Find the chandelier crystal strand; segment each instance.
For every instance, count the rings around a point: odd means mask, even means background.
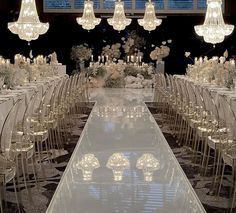
[[[108,23],[108,24],[112,26],[114,30],[120,31],[125,29],[126,27],[127,26],[131,24],[131,19],[127,18],[126,18],[124,10],[124,2],[121,2],[121,0],[117,0],[119,1],[115,2],[115,6],[114,13],[112,18],[107,19]]]
[[[84,8],[82,17],[80,17],[76,18],[78,24],[83,26],[82,27],[83,29],[90,30],[94,29],[96,25],[98,25],[101,21],[101,19],[100,18],[96,18],[94,12],[93,5],[93,1],[87,0],[88,1],[84,1]]]
[[[230,35],[233,31],[235,26],[226,24],[225,25],[222,13],[222,7],[221,9],[222,4],[222,0],[207,0],[207,8],[205,20],[203,25],[199,25],[194,27],[196,32],[199,36],[203,36],[205,42],[215,44],[223,42],[225,37],[226,36]]]
[[[138,24],[144,28],[146,30],[150,32],[151,31],[156,29],[156,27],[161,25],[162,21],[162,19],[160,19],[156,18],[155,11],[154,3],[150,2],[152,1],[150,0],[145,4],[145,11],[144,18],[142,19],[138,19]]]
[[[35,0],[22,0],[20,12],[18,20],[16,22],[12,22],[8,23],[8,29],[13,33],[18,35],[20,39],[25,40],[29,42],[32,40],[34,40],[38,39],[39,35],[45,34],[48,31],[49,27],[49,23],[41,23],[39,19],[36,7]]]

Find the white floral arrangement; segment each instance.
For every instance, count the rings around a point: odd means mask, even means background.
[[[123,43],[122,47],[126,55],[136,55],[134,54],[142,48],[145,47],[146,43],[146,41],[143,37],[139,36],[135,30],[134,30],[130,32],[129,31],[127,38],[122,37],[121,39],[123,42]]]
[[[156,47],[150,54],[150,58],[153,60],[155,60],[162,61],[162,59],[168,56],[170,52],[170,49],[167,45],[166,47],[166,42],[162,42],[162,45],[160,47]]]
[[[71,50],[71,60],[76,61],[76,62],[79,61],[85,61],[89,60],[92,54],[92,50],[90,49],[86,43],[84,44],[82,44],[77,46],[73,46]]]
[[[4,81],[4,85],[9,89],[19,85],[23,85],[27,82],[28,76],[28,74],[26,70],[22,69],[20,69],[11,64],[9,65],[0,65],[0,76],[3,81]]]
[[[154,69],[153,67],[146,64],[142,66],[140,66],[128,65],[121,62],[117,63],[110,63],[109,65],[105,65],[97,63],[95,63],[93,67],[88,68],[89,82],[89,86],[92,87],[105,87],[118,88],[116,87],[123,88],[121,87],[130,88],[150,88],[153,86],[154,82]]]
[[[119,59],[121,55],[121,50],[120,52],[121,44],[119,43],[118,43],[111,45],[107,45],[104,47],[103,47],[102,51],[102,55],[104,56],[108,56],[108,58],[112,60],[115,59]]]
[[[50,64],[53,65],[61,65],[58,61],[56,52],[54,52],[47,57],[50,58]]]
[[[123,48],[125,53],[127,54],[131,53],[130,52],[131,47],[134,45],[134,39],[132,39],[131,37],[127,39],[127,40],[126,42],[124,37],[122,40],[124,41],[124,45],[122,45]]]
[[[187,68],[187,72],[186,74],[187,76],[195,81],[201,82],[205,82],[215,84],[221,86],[225,86],[229,88],[235,87],[236,73],[235,61],[231,60],[227,61],[226,58],[226,54],[224,54],[225,56],[219,57],[214,56],[210,59],[208,59],[205,55],[204,59],[203,57],[195,58],[194,62],[195,63],[191,65],[189,64]],[[185,53],[185,57],[190,57],[190,53]]]

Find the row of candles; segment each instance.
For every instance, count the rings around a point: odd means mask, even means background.
[[[195,57],[195,64],[199,64],[197,63],[201,64],[205,61],[208,61],[208,57],[207,56],[203,57],[205,58],[201,57],[198,59],[199,58]],[[222,64],[225,62],[225,58],[224,57],[220,57],[220,59],[218,56],[214,56],[213,58],[212,56],[212,60],[216,61]],[[230,59],[230,61],[229,61],[233,68],[235,68],[235,61],[234,59]]]
[[[142,60],[142,56],[138,56],[130,55],[132,56],[127,56],[126,61],[127,59],[127,63],[131,62],[134,63],[138,63],[140,62],[141,64]],[[106,56],[102,55],[103,56],[98,56],[98,62],[100,63],[109,62],[109,57],[107,54]],[[92,54],[91,56],[91,62],[95,61],[94,60],[94,56]]]
[[[102,63],[107,62],[109,61],[109,57],[107,54],[106,56],[102,55],[103,56],[98,56],[98,60],[99,64],[101,61]],[[90,60],[91,58],[91,62],[95,61],[94,60],[94,56],[92,54]]]
[[[141,64],[142,60],[142,56],[138,56],[130,55],[132,56],[127,56],[127,62],[130,63],[128,62],[136,63],[134,62],[139,63],[140,62]]]
[[[14,58],[14,63],[17,64],[21,63],[21,62],[30,64],[31,63],[31,59],[19,54],[16,54]],[[37,57],[32,60],[34,64],[45,64],[47,62],[47,58],[42,55],[38,55]]]
[[[17,64],[21,63],[21,62],[30,64],[32,62],[30,58],[26,58],[25,56],[18,54],[16,55],[15,55],[14,59],[14,63]],[[37,57],[33,59],[33,63],[36,64],[44,64],[48,61],[47,60],[43,55],[41,55],[37,56]],[[0,57],[0,65],[4,65],[9,66],[10,64],[10,59],[4,59],[1,55]]]

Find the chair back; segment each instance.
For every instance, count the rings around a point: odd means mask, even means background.
[[[31,97],[30,101],[29,101],[24,114],[22,123],[23,131],[24,134],[27,135],[30,133],[31,121],[31,119],[33,115],[35,108],[35,103],[37,99],[38,101],[38,96],[40,96],[39,92],[37,90]]]
[[[18,113],[18,111],[20,107],[24,102],[24,99],[18,99],[14,104],[10,111],[9,112],[5,120],[3,127],[1,131],[0,139],[1,149],[1,153],[3,153],[8,159],[9,157],[11,145],[12,137],[13,130],[17,119]]]
[[[225,96],[223,95],[219,95],[218,100],[219,98],[219,111],[222,112],[224,112],[219,114],[220,118],[225,121],[226,126],[228,129],[230,133],[230,135],[234,138],[232,139],[236,139],[236,118],[235,114],[230,105],[227,101]]]

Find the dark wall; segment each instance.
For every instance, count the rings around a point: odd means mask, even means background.
[[[186,51],[191,51],[192,57],[204,55],[212,56],[213,55],[222,55],[226,48],[231,56],[236,54],[236,34],[235,32],[222,43],[213,48],[212,45],[204,43],[202,38],[198,37],[194,31],[193,25],[202,24],[204,19],[204,15],[183,15],[167,16],[163,21],[162,25],[153,32],[149,33],[145,31],[137,24],[137,20],[133,20],[131,25],[126,28],[126,30],[119,33],[115,31],[107,24],[106,20],[102,20],[102,23],[93,30],[89,32],[85,31],[76,23],[75,19],[78,14],[59,14],[43,13],[43,7],[42,0],[37,0],[37,5],[41,21],[50,23],[49,31],[44,35],[40,36],[38,40],[32,41],[30,47],[26,41],[20,40],[17,35],[12,34],[7,28],[7,23],[13,21],[17,20],[19,13],[20,1],[16,0],[0,0],[0,54],[7,58],[12,58],[17,53],[21,53],[27,56],[32,48],[34,56],[40,54],[47,55],[56,50],[60,62],[67,65],[69,73],[74,68],[74,64],[70,60],[70,50],[73,45],[80,44],[86,42],[93,48],[93,55],[100,54],[102,47],[106,44],[111,44],[117,42],[121,42],[121,37],[126,36],[128,31],[135,30],[147,40],[147,48],[144,50],[146,62],[150,61],[149,55],[152,44],[160,45],[162,41],[169,39],[174,40],[170,45],[171,51],[170,55],[166,59],[166,71],[169,73],[184,73],[186,65],[191,61],[183,56]],[[235,17],[236,11],[236,0],[226,0],[225,11],[225,22],[236,25],[236,21]]]

